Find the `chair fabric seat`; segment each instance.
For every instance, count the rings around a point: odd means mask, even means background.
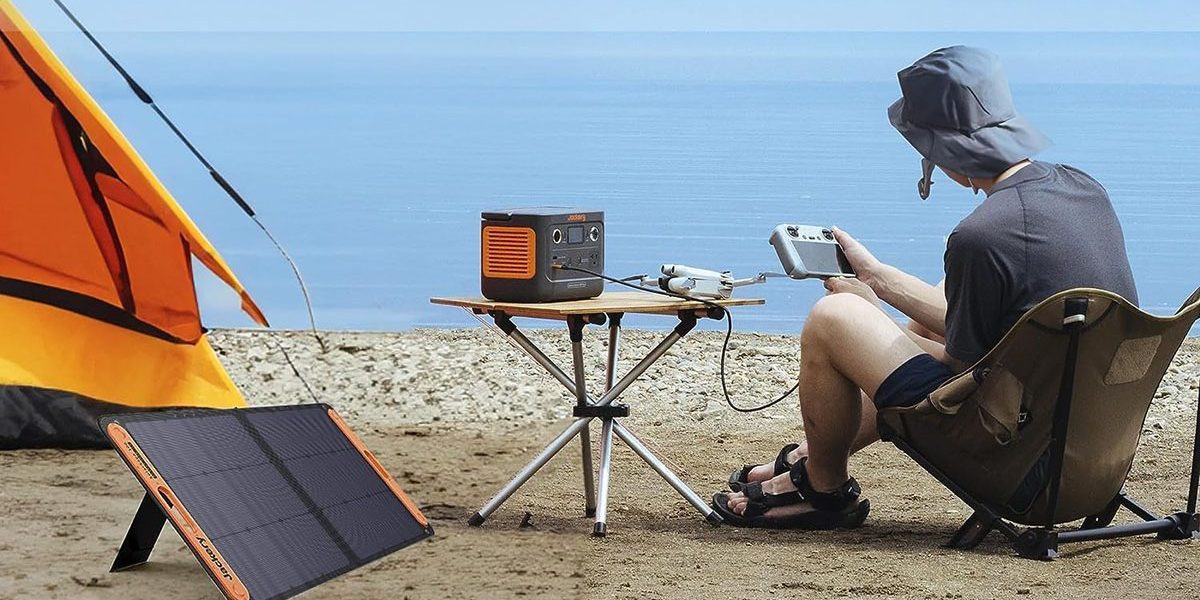
[[[977,500],[989,504],[1001,517],[1030,526],[1069,522],[1103,512],[1121,490],[1133,460],[1150,403],[1175,354],[1200,312],[1200,289],[1173,317],[1150,315],[1115,294],[1094,289],[1077,289],[1058,293],[1030,310],[983,359],[912,407],[879,410],[880,429],[903,440]],[[1049,489],[1056,475],[1046,471],[1071,334],[1063,319],[1069,301],[1086,302],[1086,319],[1080,329],[1057,506],[1050,506]]]

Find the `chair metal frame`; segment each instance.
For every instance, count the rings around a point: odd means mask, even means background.
[[[1103,512],[1086,518],[1078,529],[1065,530],[1057,527],[1054,518],[1058,503],[1071,407],[1073,403],[1075,373],[1078,362],[1079,340],[1085,321],[1087,299],[1068,299],[1065,304],[1063,328],[1070,336],[1054,416],[1050,446],[1050,461],[1046,476],[1050,477],[1049,503],[1052,508],[1046,524],[1041,526],[1023,526],[1012,523],[1000,516],[1003,511],[972,496],[899,435],[881,419],[878,423],[881,438],[892,443],[910,457],[971,508],[974,512],[944,546],[964,550],[975,548],[993,529],[1001,532],[1020,556],[1033,559],[1050,560],[1058,557],[1058,544],[1155,534],[1160,539],[1174,540],[1200,538],[1200,516],[1197,512],[1198,494],[1200,490],[1200,393],[1193,442],[1192,462],[1186,510],[1160,516],[1131,498],[1123,488],[1111,501]],[[1111,524],[1120,508],[1127,509],[1143,521],[1115,526]]]

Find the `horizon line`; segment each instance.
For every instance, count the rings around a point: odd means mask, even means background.
[[[874,29],[744,29],[737,30],[714,29],[596,29],[592,30],[516,29],[488,29],[458,30],[454,29],[434,30],[380,29],[142,29],[117,29],[99,28],[92,31],[107,33],[358,33],[369,34],[392,33],[429,34],[807,34],[913,34],[922,33],[945,34],[1200,34],[1200,29],[1130,29],[1126,30],[1106,29],[1012,30],[990,29],[896,29],[892,30]],[[77,32],[76,28],[54,26],[37,30],[56,33]]]

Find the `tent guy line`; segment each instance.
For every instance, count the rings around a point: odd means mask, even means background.
[[[53,0],[66,16],[95,47],[120,75],[138,98],[152,109],[164,123],[206,169],[213,180],[243,211],[262,231],[289,265],[299,285],[305,303],[311,330],[323,352],[327,351],[325,343],[318,331],[309,291],[297,264],[278,240],[260,219],[254,209],[197,148],[157,104],[153,98],[129,73],[90,31],[61,0]],[[293,369],[298,377],[303,378],[293,365]],[[280,344],[280,350],[286,353]],[[305,388],[309,387],[305,380]]]

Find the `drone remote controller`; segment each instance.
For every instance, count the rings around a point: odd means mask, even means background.
[[[854,277],[855,274],[830,228],[808,225],[781,224],[774,229],[769,240],[770,244],[774,247],[786,274],[793,279],[845,277]]]

